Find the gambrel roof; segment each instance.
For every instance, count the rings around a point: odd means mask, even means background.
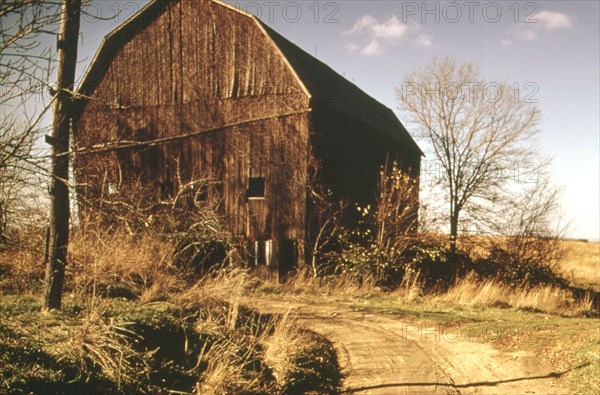
[[[422,155],[423,153],[392,110],[379,102],[325,64],[303,50],[269,27],[254,16],[218,0],[208,0],[252,19],[265,35],[276,47],[289,65],[293,74],[298,78],[300,84],[312,99],[312,106],[332,109],[396,140],[410,151]],[[78,88],[78,93],[84,96],[91,96],[108,69],[122,44],[150,23],[162,13],[173,0],[153,0],[139,12],[105,37],[102,43]],[[331,97],[323,97],[323,89],[329,90]]]

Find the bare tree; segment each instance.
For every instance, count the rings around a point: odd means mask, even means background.
[[[30,174],[24,171],[27,166],[26,159],[31,156],[31,151],[33,147],[33,136],[25,133],[18,133],[12,128],[1,128],[0,133],[0,239],[6,239],[9,225],[14,220],[14,216],[20,204],[19,200],[23,198],[22,190],[23,186],[28,184]]]
[[[0,5],[0,35],[2,39],[0,46],[0,238],[5,238],[9,227],[15,228],[20,225],[23,219],[31,217],[31,209],[37,197],[41,194],[39,174],[44,168],[43,164],[44,158],[37,151],[35,143],[43,130],[41,122],[50,105],[49,97],[43,96],[48,90],[52,63],[50,47],[43,44],[43,38],[54,34],[60,14],[57,2],[36,0],[3,0]]]
[[[506,83],[488,82],[481,78],[475,66],[471,64],[457,65],[455,61],[446,58],[434,61],[429,65],[407,75],[402,86],[397,88],[400,109],[410,114],[419,135],[430,145],[442,173],[438,179],[446,191],[447,219],[449,225],[451,251],[455,250],[457,237],[463,214],[467,214],[469,219],[474,219],[497,204],[506,190],[506,186],[513,176],[507,170],[531,161],[535,153],[531,143],[538,132],[540,113],[536,106],[520,99],[517,92]]]
[[[535,183],[528,184],[518,192],[511,199],[506,201],[495,221],[487,226],[496,234],[504,236],[499,238],[491,238],[487,240],[490,245],[487,250],[495,249],[504,251],[512,259],[517,262],[530,262],[548,266],[554,269],[565,252],[562,239],[568,226],[560,223],[560,188],[552,184],[547,173],[539,172]]]

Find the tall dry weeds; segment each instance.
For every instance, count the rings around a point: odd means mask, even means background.
[[[171,260],[173,249],[171,243],[158,235],[150,232],[139,235],[130,235],[124,232],[95,231],[75,232],[70,248],[68,272],[68,284],[75,294],[85,296],[120,296],[132,299],[139,299],[144,302],[167,299],[169,295],[183,289],[182,274],[172,265]]]
[[[575,315],[593,310],[591,294],[581,299],[575,299],[571,291],[555,286],[540,286],[529,288],[519,288],[511,287],[494,280],[481,280],[471,272],[464,278],[458,281],[456,285],[443,294],[432,296],[432,300],[441,302],[466,306],[489,306],[512,307],[518,309],[523,309],[570,315]]]
[[[371,276],[358,278],[354,273],[342,273],[334,275],[315,277],[309,267],[304,267],[299,269],[291,276],[287,280],[283,285],[275,285],[271,283],[265,282],[260,283],[256,288],[260,291],[272,291],[276,289],[284,293],[300,295],[327,295],[350,296],[369,296],[380,292],[380,288],[376,286],[376,280]]]

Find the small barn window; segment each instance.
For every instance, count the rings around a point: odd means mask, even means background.
[[[208,185],[206,184],[201,184],[195,188],[194,200],[194,204],[199,205],[203,204],[204,203],[208,200]]]
[[[265,199],[265,177],[250,177],[249,180],[248,189],[247,193],[248,199]]]

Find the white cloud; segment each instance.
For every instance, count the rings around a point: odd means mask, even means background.
[[[354,34],[361,33],[372,28],[376,23],[377,25],[377,20],[373,17],[369,15],[365,15],[359,19],[350,30],[343,32],[346,34]]]
[[[353,52],[356,51],[360,50],[360,46],[356,44],[351,42],[347,42],[345,45],[347,49]]]
[[[499,41],[501,42],[500,43],[504,46],[509,46],[513,44],[513,41],[509,39],[503,39]]]
[[[426,48],[431,46],[434,44],[430,35],[420,34],[415,40],[416,44],[418,45]]]
[[[396,16],[392,16],[387,20],[381,23],[375,23],[372,27],[375,36],[380,38],[391,39],[398,39],[402,37],[407,32],[408,28],[407,24],[402,23],[398,20]]]
[[[361,52],[363,55],[370,56],[377,55],[383,52],[382,51],[381,44],[376,40],[374,40],[364,48]]]
[[[573,25],[571,17],[567,14],[545,10],[543,10],[532,16],[519,25],[511,32],[512,36],[521,41],[534,41],[541,37],[546,32],[560,30],[569,30]]]
[[[419,28],[415,25],[411,25],[402,22],[394,15],[388,17],[380,20],[370,15],[364,15],[356,21],[356,22],[350,29],[343,32],[349,41],[345,46],[352,51],[357,51],[366,56],[372,56],[382,54],[388,46],[398,43],[413,31]],[[432,45],[431,36],[421,35],[414,41],[424,47]]]
[[[535,29],[520,29],[516,32],[516,36],[520,39],[526,41],[532,41],[536,40],[539,36],[538,31]]]
[[[571,19],[567,14],[545,10],[543,10],[535,15],[532,19],[537,19],[544,28],[548,30],[564,30],[568,29],[572,27],[572,23]]]
[[[408,26],[400,21],[397,17],[393,15],[386,20],[380,22],[375,18],[370,15],[365,15],[359,19],[350,30],[343,32],[350,35],[355,34],[367,33],[373,37],[389,39],[394,39],[401,38],[406,32],[408,30]]]

